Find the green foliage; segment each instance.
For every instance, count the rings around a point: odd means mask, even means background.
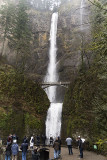
[[[10,32],[10,28],[12,27],[12,22],[14,17],[15,11],[15,7],[13,3],[8,3],[7,5],[3,5],[1,8],[0,12],[1,16],[1,22],[0,22],[4,30],[5,35],[7,38]]]
[[[99,139],[96,143],[98,147],[98,152],[102,153],[102,150],[104,154],[107,155],[107,139],[101,140],[103,139]]]
[[[29,134],[29,130],[34,133],[38,131],[40,134],[40,132],[43,128],[43,126],[47,110],[49,106],[49,101],[45,93],[41,88],[38,83],[35,83],[28,79],[24,74],[16,72],[13,68],[8,65],[0,65],[0,112],[0,130],[4,135],[8,135],[10,133],[16,133],[21,139],[25,133],[26,131],[26,134]]]
[[[10,38],[11,41],[10,42],[14,47],[17,51],[19,54],[21,51],[21,54],[26,53],[26,57],[28,53],[29,55],[30,50],[28,49],[30,49],[30,45],[31,35],[29,24],[29,20],[28,16],[27,11],[26,1],[24,0],[20,0],[18,5],[17,7],[15,21],[15,25],[12,31],[12,35],[11,33]]]
[[[107,6],[107,5],[106,3],[104,7],[101,3],[97,2],[97,7],[96,9],[94,5],[93,10],[93,17],[91,17],[92,21],[93,21],[92,25],[93,31],[92,29],[93,38],[93,42],[91,46],[93,48],[94,52],[97,52],[103,55],[107,55],[107,10],[105,9]]]
[[[31,129],[36,130],[36,133],[40,133],[42,124],[43,124],[43,121],[41,121],[37,118],[34,118],[36,117],[28,114],[30,113],[26,113],[25,116],[25,123],[26,129],[28,126],[29,130],[33,130]]]
[[[66,134],[76,135],[79,134],[88,138],[90,144],[88,144],[92,147],[94,142],[98,141],[98,147],[101,153],[106,152],[107,146],[106,140],[105,140],[107,133],[107,32],[106,34],[107,28],[107,12],[105,12],[105,8],[103,11],[103,6],[99,7],[98,8],[98,4],[97,7],[94,6],[93,17],[92,32],[92,36],[93,40],[91,44],[90,45],[89,51],[93,51],[94,57],[93,63],[88,70],[86,69],[85,68],[84,73],[81,67],[77,78],[69,89],[66,93],[64,101],[63,114],[63,121],[67,121],[65,125],[68,127],[66,128],[67,132]],[[102,138],[104,140],[99,140]]]
[[[17,67],[20,66],[20,71],[21,70],[23,71],[25,69],[25,65],[29,56],[30,52],[31,44],[31,36],[32,38],[30,24],[28,14],[28,10],[26,0],[20,0],[17,5],[11,4],[12,3],[7,3],[4,5],[3,6],[0,13],[1,17],[1,25],[3,26],[4,32],[4,43],[7,37],[9,44],[9,46],[10,48],[16,51],[17,55],[16,60],[16,65]],[[3,42],[3,46],[2,53],[4,48],[4,44]],[[20,61],[20,65],[19,64]]]

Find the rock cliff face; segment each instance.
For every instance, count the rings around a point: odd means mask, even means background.
[[[58,25],[57,46],[58,49],[57,54],[57,58],[58,60],[57,65],[60,78],[60,81],[68,81],[74,78],[78,72],[78,69],[80,65],[82,60],[81,57],[81,44],[82,44],[81,40],[83,36],[83,41],[87,39],[88,42],[89,38],[89,27],[86,26],[88,25],[84,25],[81,32],[80,19],[80,8],[81,0],[76,1],[76,3],[74,0],[72,2],[66,3],[66,5],[61,5],[58,11],[59,13]],[[30,21],[32,28],[32,35],[33,39],[32,46],[31,54],[26,66],[26,70],[29,76],[33,79],[41,80],[42,81],[46,73],[48,62],[49,42],[49,38],[51,21],[51,17],[52,13],[50,12],[42,12],[31,9],[29,12]],[[14,51],[10,50],[8,46],[8,42],[6,42],[5,45],[4,55],[6,55],[9,62],[9,63],[14,64],[15,58],[15,56]],[[88,13],[89,15],[89,9],[85,3],[84,12],[84,22],[82,23],[87,23],[89,18]],[[85,54],[84,56],[84,60],[87,64],[87,59]],[[2,39],[0,43],[1,49],[2,47]],[[90,57],[88,57],[88,60],[90,60]]]
[[[81,11],[80,7],[81,1],[79,0],[78,1],[74,1],[70,2],[63,6],[63,5],[59,8],[58,13],[59,13],[58,24],[57,45],[58,50],[57,51],[57,66],[59,74],[59,80],[62,81],[69,81],[72,79],[74,79],[78,72],[79,67],[82,62],[81,54],[82,46],[83,45],[85,46],[87,44],[83,44],[81,43],[85,43],[81,41],[85,41],[87,43],[90,39],[90,28],[88,23],[89,21],[89,12],[88,4],[85,4],[83,18],[83,24],[81,28],[81,23],[80,21],[81,17],[80,13]],[[32,10],[30,13],[30,17],[32,25],[32,30],[34,38],[33,58],[30,62],[32,63],[30,67],[31,68],[29,73],[33,72],[32,73],[33,78],[37,77],[41,80],[43,80],[43,78],[46,73],[48,62],[49,42],[50,27],[51,21],[51,17],[52,13],[47,13],[39,12]],[[85,63],[88,64],[88,62],[91,58],[89,53],[85,53],[84,57],[83,58]]]
[[[50,27],[51,21],[51,13],[47,12],[41,12],[33,10],[31,10],[29,14],[30,16],[31,24],[32,28],[33,40],[33,46],[31,56],[31,58],[28,63],[28,68],[29,68],[28,72],[31,78],[32,77],[34,80],[35,78],[42,81],[44,76],[45,76],[46,72],[46,70],[48,62],[48,58],[49,42]]]
[[[59,10],[59,14],[58,33],[58,60],[59,58],[58,64],[58,68],[60,76],[60,79],[64,81],[68,81],[74,78],[78,72],[79,67],[82,62],[81,55],[82,46],[81,48],[82,42],[82,38],[83,36],[83,40],[87,41],[91,38],[89,38],[90,32],[89,24],[87,25],[86,25],[89,21],[89,9],[87,9],[87,4],[83,4],[85,5],[83,15],[83,21],[82,23],[85,24],[81,26],[81,21],[80,22],[81,17],[80,12],[81,12],[80,5],[81,1],[79,0],[75,2],[73,1],[67,4],[65,5],[67,6],[62,6]],[[84,55],[84,61],[87,63],[86,55]],[[89,52],[88,55],[89,57]],[[83,45],[85,45],[84,43]],[[90,57],[89,58],[90,60]]]

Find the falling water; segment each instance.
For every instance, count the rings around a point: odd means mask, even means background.
[[[56,87],[54,86],[47,88],[46,91],[47,94],[51,104],[50,105],[50,106],[47,113],[46,126],[46,137],[48,138],[52,136],[54,138],[58,136],[60,136],[61,124],[62,107],[62,103],[57,103],[56,100]],[[49,57],[49,61],[48,68],[46,76],[44,80],[44,82],[56,82],[58,81],[58,77],[56,63],[56,54],[57,50],[56,41],[57,29],[58,13],[53,13],[51,21],[50,39],[50,44]]]
[[[82,26],[83,22],[83,18],[84,6],[84,0],[81,0],[80,13],[80,17],[81,15],[80,19],[81,31],[83,28],[83,24]]]

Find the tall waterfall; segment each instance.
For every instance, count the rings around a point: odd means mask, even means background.
[[[84,0],[81,0],[80,11],[80,17],[81,15],[80,19],[81,31],[83,28],[83,24],[82,26],[83,22],[83,18],[84,6]]]
[[[61,123],[62,107],[62,103],[57,103],[56,100],[56,87],[54,86],[47,88],[46,91],[47,94],[51,104],[50,105],[50,106],[47,113],[46,126],[46,137],[48,138],[52,137],[54,138],[60,136],[61,127]],[[57,50],[56,41],[57,29],[58,13],[53,13],[51,21],[50,39],[50,43],[49,58],[49,62],[46,76],[45,77],[44,82],[56,82],[58,81],[58,77],[56,63],[56,54]]]

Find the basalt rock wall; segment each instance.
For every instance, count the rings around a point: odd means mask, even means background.
[[[81,5],[80,7],[81,1],[79,0],[75,2],[74,1],[70,2],[64,6],[61,6],[59,10],[58,32],[57,42],[58,46],[58,69],[60,77],[61,80],[65,81],[69,81],[72,79],[74,79],[78,72],[78,68],[79,69],[82,62],[81,54],[82,50],[82,46],[83,48],[85,46],[87,42],[89,42],[91,38],[90,39],[91,32],[90,34],[89,16],[90,11],[88,5],[89,4],[84,3],[83,13],[82,18],[83,16],[83,22],[81,22]],[[87,64],[87,55],[90,62],[91,60],[91,58],[90,53],[85,53],[83,57],[85,63]],[[83,25],[80,24],[82,23]]]
[[[80,7],[81,1],[79,0],[77,2],[73,1],[65,4],[61,6],[58,10],[59,15],[58,22],[57,44],[57,66],[59,74],[59,80],[62,81],[69,81],[72,79],[77,75],[79,67],[81,63],[81,37],[88,41],[89,39],[89,25],[84,25],[81,32],[80,19],[80,11],[81,11]],[[38,80],[42,81],[43,79],[46,74],[48,63],[49,43],[50,28],[52,12],[51,11],[45,12],[47,11],[38,11],[32,8],[29,12],[30,22],[32,30],[32,37],[33,39],[31,52],[26,67],[26,71],[30,77],[31,78],[35,80]],[[5,44],[5,49],[3,55],[7,57],[8,61],[10,64],[14,64],[16,56],[15,51],[11,50],[8,46],[8,41],[6,41]],[[89,20],[89,9],[88,7],[84,7],[84,13],[83,17],[84,21],[83,23],[87,23]],[[1,37],[0,44],[0,49],[2,49],[2,39]],[[85,55],[84,60],[87,64],[87,59]],[[89,53],[88,55],[88,59],[90,59]],[[88,3],[84,5],[88,6]]]

